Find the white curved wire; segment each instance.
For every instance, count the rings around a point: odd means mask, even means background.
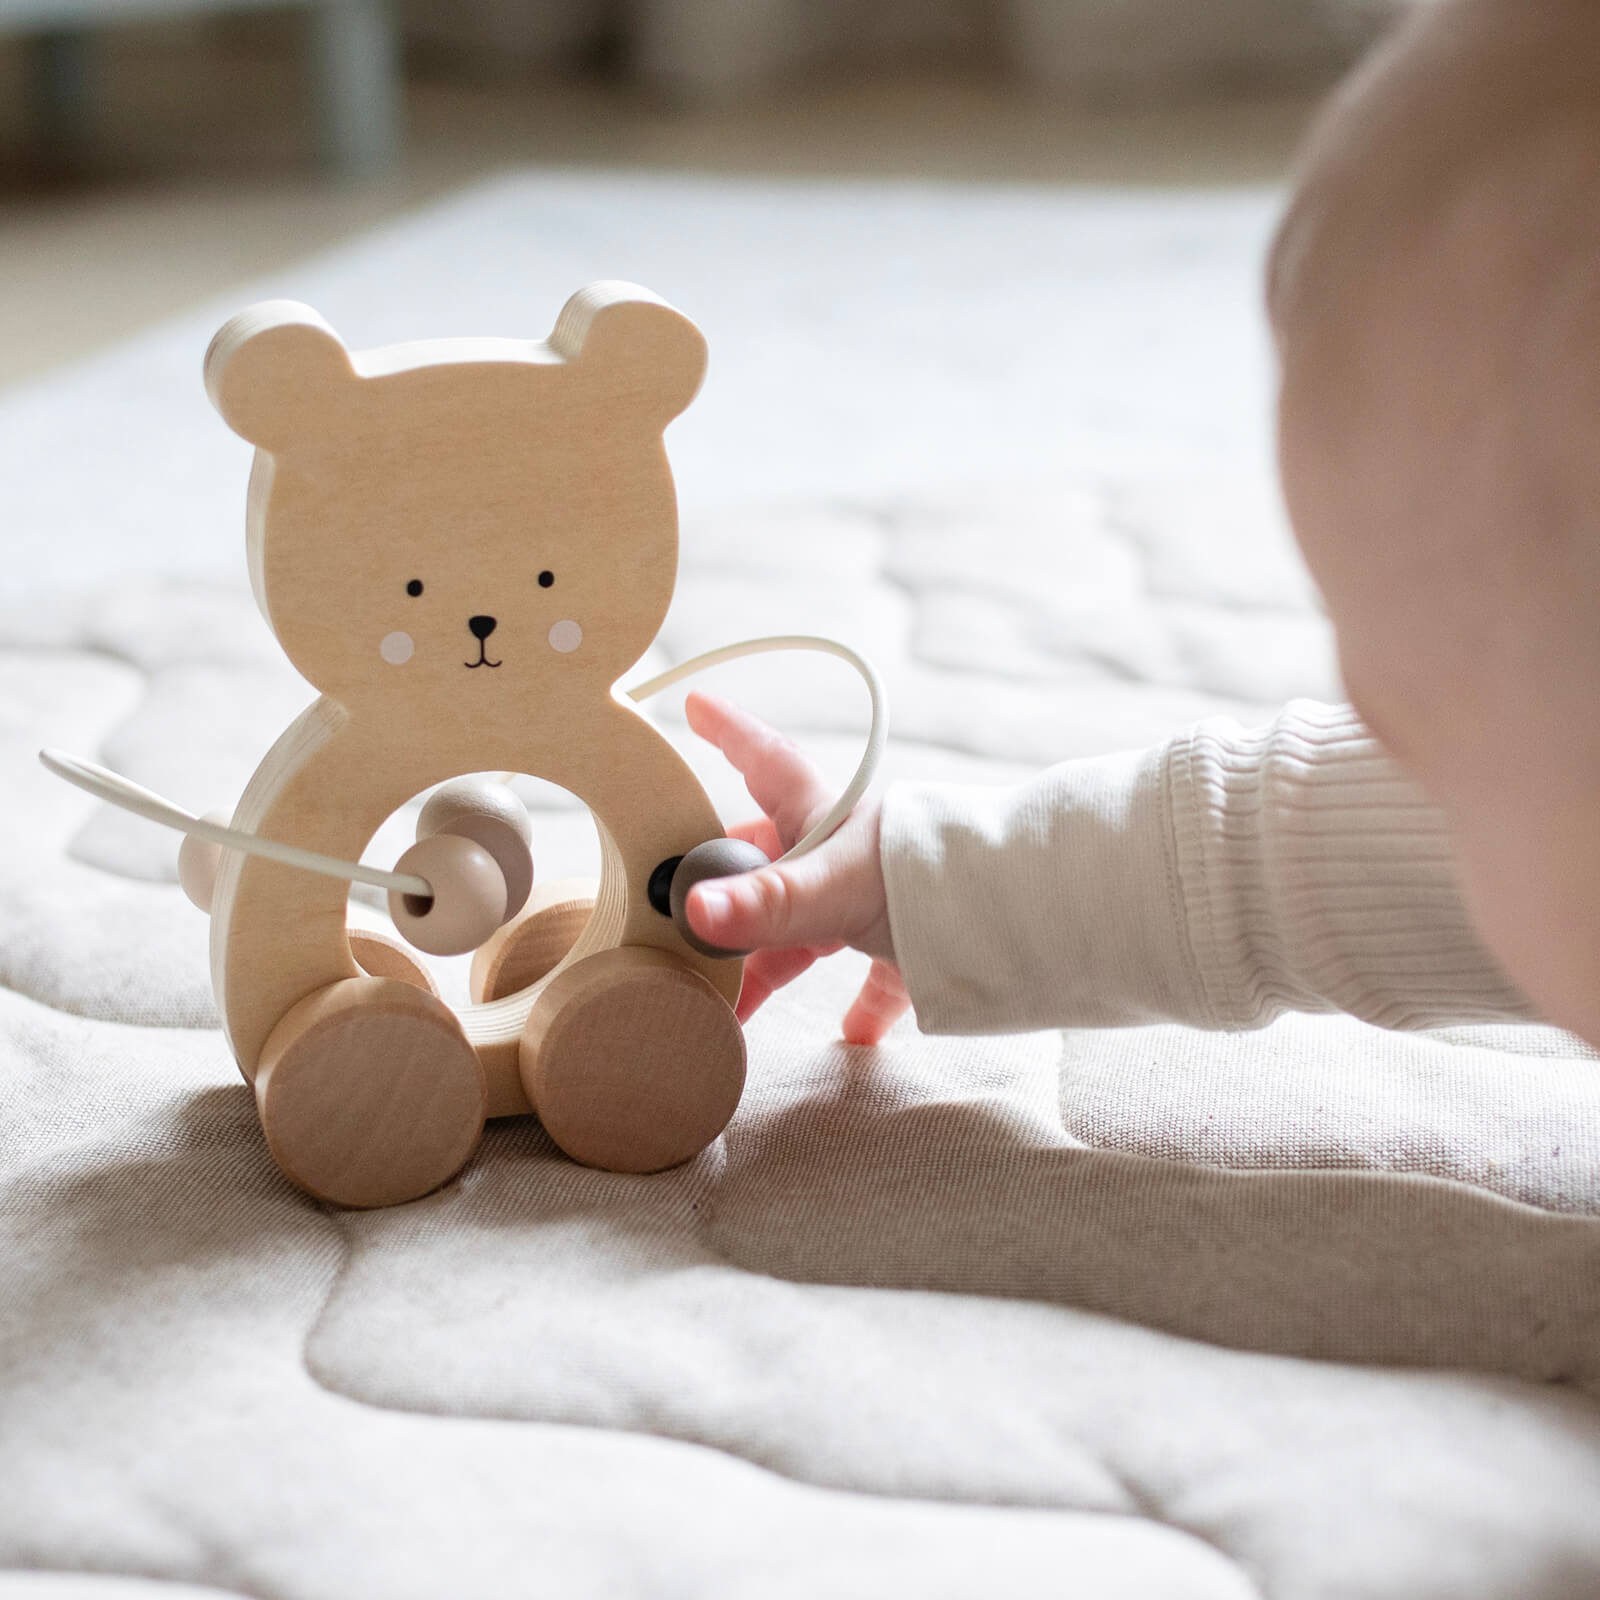
[[[432,898],[433,887],[419,875],[392,872],[331,857],[197,817],[141,786],[101,766],[48,747],[39,751],[41,763],[56,775],[103,800],[159,824],[222,846],[316,873],[407,894]],[[757,654],[792,650],[811,651],[831,655],[852,665],[863,678],[871,700],[871,719],[866,748],[849,783],[825,816],[778,859],[787,860],[815,848],[837,829],[869,786],[880,762],[887,735],[887,700],[882,684],[869,662],[845,645],[818,636],[773,636],[729,644],[689,659],[626,691],[633,701],[645,700],[686,678],[725,662]]]
[[[327,856],[193,816],[154,793],[102,767],[53,748],[39,751],[40,761],[54,774],[106,801],[152,821],[224,846],[324,875],[369,884],[379,888],[432,898],[432,886],[423,878],[414,874],[390,872]]]
[[[874,778],[887,738],[887,695],[872,664],[846,645],[818,636],[773,636],[732,643],[693,657],[626,691],[636,701],[648,698],[685,679],[727,661],[758,654],[791,650],[810,651],[831,655],[852,665],[864,680],[871,700],[871,720],[866,747],[850,782],[827,813],[800,840],[777,859],[787,860],[808,852],[826,840],[843,822]]]

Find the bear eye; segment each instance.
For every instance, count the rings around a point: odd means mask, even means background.
[[[409,596],[414,597],[420,596],[423,592],[424,587],[422,581],[417,579],[411,579],[406,586],[406,591]]]
[[[552,586],[555,580],[553,572],[547,569],[539,573],[538,578],[538,582],[541,587],[546,588]]]

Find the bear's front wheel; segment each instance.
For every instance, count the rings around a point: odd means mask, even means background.
[[[461,1170],[480,1140],[488,1102],[485,1075],[456,1018],[437,997],[404,981],[368,977],[339,981],[313,993],[290,1009],[268,1035],[259,1060],[254,1084],[262,1124],[272,1156],[291,1181],[318,1198],[351,1208],[383,1207],[415,1199],[441,1186]]]
[[[736,1108],[744,1085],[746,1059],[743,1033],[730,1007],[707,979],[665,951],[624,946],[590,955],[557,974],[541,993],[528,1018],[518,1051],[524,1089],[547,1132],[562,1150],[581,1164],[615,1172],[648,1173],[674,1166],[697,1155],[723,1130]]]

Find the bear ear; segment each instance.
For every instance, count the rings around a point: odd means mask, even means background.
[[[329,325],[311,307],[292,301],[266,301],[252,306],[230,319],[213,338],[204,360],[204,379],[211,402],[230,427],[248,441],[271,453],[286,453],[302,441],[316,438],[325,427],[343,389],[357,380],[348,351]]]
[[[706,370],[707,350],[704,337],[689,319],[645,288],[628,283],[605,280],[573,294],[562,311],[549,342],[554,351],[603,385],[608,404],[638,411],[661,427],[686,408],[697,392]]]

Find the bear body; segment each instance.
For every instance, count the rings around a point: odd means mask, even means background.
[[[596,1164],[643,1171],[685,1159],[721,1130],[743,1084],[743,1043],[731,1011],[741,967],[691,950],[646,893],[660,863],[722,833],[714,810],[682,758],[614,687],[654,640],[672,596],[677,568],[677,503],[661,433],[699,388],[706,350],[697,328],[654,296],[631,285],[597,284],[569,300],[549,342],[450,339],[352,355],[309,307],[273,301],[236,316],[215,337],[205,363],[208,393],[228,424],[257,447],[247,511],[250,575],[258,602],[291,661],[322,696],[281,736],[248,785],[234,820],[244,830],[355,861],[382,821],[417,792],[467,772],[529,772],[565,787],[592,809],[604,858],[596,908],[560,967],[524,991],[457,1016],[418,985],[366,976],[350,952],[344,884],[240,853],[224,857],[213,907],[212,976],[230,1043],[256,1094],[270,1148],[289,1176],[319,1197],[362,1206],[412,1198],[454,1175],[476,1144],[485,1117],[537,1110],[568,1153]]]

